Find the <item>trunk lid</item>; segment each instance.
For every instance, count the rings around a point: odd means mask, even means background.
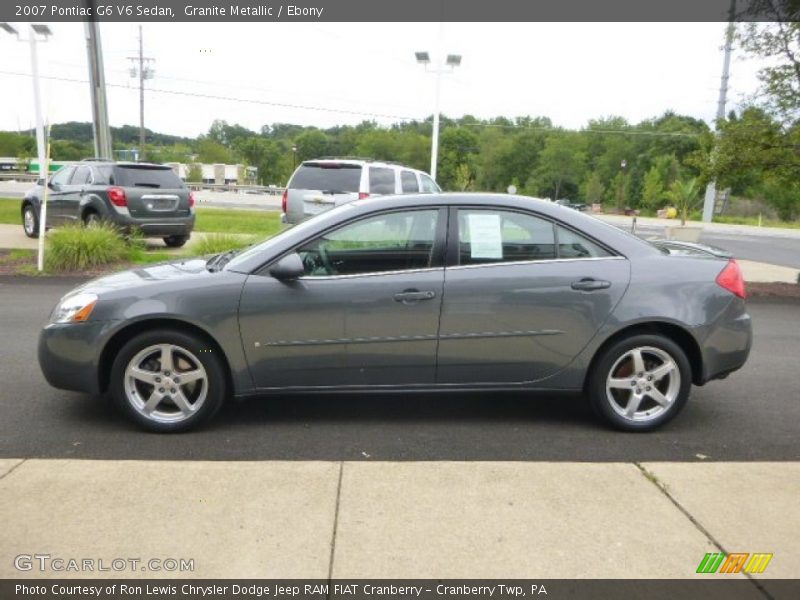
[[[190,214],[189,190],[178,177],[171,168],[158,165],[131,165],[115,165],[114,170],[114,181],[116,185],[123,188],[126,193],[129,212],[133,217],[151,219],[184,216]]]

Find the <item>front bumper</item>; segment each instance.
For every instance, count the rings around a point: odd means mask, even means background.
[[[38,345],[38,361],[44,377],[51,386],[61,389],[96,394],[100,393],[99,353],[98,349],[103,347],[102,341],[108,334],[112,326],[112,322],[87,322],[84,323],[49,324],[40,333]]]

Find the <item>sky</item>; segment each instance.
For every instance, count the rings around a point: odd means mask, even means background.
[[[442,78],[440,109],[446,116],[547,116],[558,126],[574,129],[587,125],[588,120],[617,114],[635,123],[671,110],[712,122],[715,116],[723,56],[725,23],[318,23],[199,24],[179,23],[149,23],[143,26],[145,56],[155,57],[155,77],[147,82],[145,124],[154,131],[192,137],[205,132],[216,118],[257,130],[263,125],[278,122],[325,127],[374,120],[384,125],[411,118],[422,119],[433,113],[436,77],[414,61],[414,51],[428,50],[432,57],[461,54],[462,65]],[[52,23],[53,37],[39,46],[40,74],[74,81],[42,80],[43,111],[49,123],[92,120],[84,29],[81,23]],[[111,125],[139,124],[138,80],[131,78],[129,57],[138,53],[138,25],[129,23],[100,24]],[[29,46],[0,30],[0,130],[26,129],[34,124]],[[727,109],[735,108],[756,91],[758,63],[734,51]]]

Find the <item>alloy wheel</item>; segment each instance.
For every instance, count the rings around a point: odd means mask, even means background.
[[[124,391],[127,400],[133,408],[147,419],[161,423],[173,423],[183,421],[195,414],[203,405],[208,394],[209,380],[205,369],[196,356],[183,347],[172,344],[159,344],[150,346],[140,351],[129,362],[124,373]]]
[[[681,385],[680,370],[675,360],[667,351],[651,346],[641,346],[627,351],[618,358],[610,370],[606,380],[606,396],[611,407],[619,415],[629,421],[642,422],[654,420],[670,410],[679,396]]]

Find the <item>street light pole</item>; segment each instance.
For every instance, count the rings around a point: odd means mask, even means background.
[[[37,44],[40,36],[45,42],[52,32],[47,25],[30,24],[29,40],[34,100],[34,108],[36,123],[37,154],[39,169],[39,179],[43,180],[45,192],[39,215],[38,252],[37,267],[39,271],[43,271],[44,255],[44,240],[46,228],[47,198],[47,190],[49,153],[46,149],[39,80],[38,57]],[[0,28],[20,39],[18,30],[8,22],[0,23]]]
[[[437,65],[435,69],[429,70],[430,56],[427,51],[415,52],[417,62],[424,65],[427,71],[436,75],[435,94],[435,104],[433,118],[433,124],[431,148],[431,161],[430,174],[432,179],[436,180],[437,174],[439,137],[440,127],[440,111],[441,79],[443,74],[450,73],[456,67],[460,65],[462,56],[458,55],[447,55],[445,64],[450,69],[446,70],[442,64],[441,55],[441,51],[437,59]]]

